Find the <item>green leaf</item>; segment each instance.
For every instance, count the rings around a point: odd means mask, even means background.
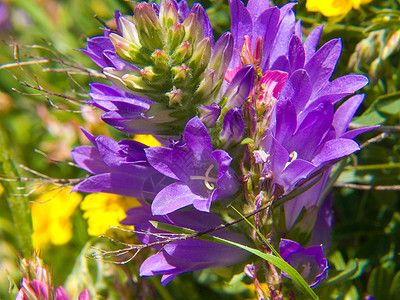
[[[349,265],[345,270],[341,271],[330,271],[330,274],[329,278],[326,283],[329,284],[335,284],[341,282],[343,282],[349,279],[357,273],[359,268],[359,262],[356,260],[354,260],[349,263]]]
[[[227,285],[231,286],[235,286],[236,285],[243,280],[246,276],[245,272],[240,272],[242,273],[236,274],[234,275]]]
[[[250,138],[246,138],[242,140],[240,144],[244,145],[245,144],[253,143],[254,141],[254,140]]]
[[[388,115],[397,115],[400,111],[400,92],[396,92],[388,95],[381,96],[374,100],[372,104],[368,108],[360,117],[354,119],[353,123],[368,126],[381,124],[385,122],[386,118],[385,114]]]
[[[232,207],[240,216],[241,217],[253,228],[261,238],[263,241],[270,249],[276,256],[282,259],[282,258],[280,255],[264,236],[265,235],[262,235],[260,231],[237,210],[232,205]]]
[[[217,237],[208,235],[203,235],[199,236],[194,237],[196,238],[202,240],[220,243],[237,247],[249,252],[271,263],[289,276],[294,283],[298,286],[301,291],[313,299],[319,299],[319,298],[297,271],[285,261],[281,258],[271,254],[265,253],[253,248],[237,243]],[[157,229],[173,233],[180,234],[193,234],[197,232],[187,228],[178,227],[170,224],[161,223],[154,221],[149,222]]]
[[[385,21],[377,23],[374,24],[365,29],[366,34],[367,33],[379,30],[384,29],[392,28],[395,29],[400,27],[400,21],[398,20],[392,20],[388,21]]]
[[[369,278],[368,283],[367,290],[370,295],[374,295],[375,299],[389,299],[389,293],[391,286],[393,275],[393,271],[394,265],[391,267],[383,267],[381,266],[373,269]]]
[[[397,299],[400,294],[400,271],[398,272],[397,272],[392,281],[389,294],[390,294],[390,299],[393,300]]]

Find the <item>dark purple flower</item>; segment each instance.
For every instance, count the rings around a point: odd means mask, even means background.
[[[242,261],[248,256],[248,252],[235,247],[213,242],[204,241],[196,239],[172,242],[163,246],[155,247],[158,252],[147,259],[142,263],[140,270],[140,276],[148,276],[163,275],[161,282],[164,286],[180,274],[208,268],[221,267],[233,265]],[[211,213],[200,212],[195,210],[177,211],[165,216],[152,216],[149,205],[145,204],[143,206],[133,208],[127,211],[127,217],[120,223],[124,225],[133,225],[137,236],[142,243],[146,244],[167,239],[176,236],[156,229],[149,221],[155,221],[160,223],[164,223],[199,231],[205,231],[221,224],[223,220]],[[224,229],[213,232],[211,235],[232,241],[242,244],[248,243],[245,237],[239,234]]]
[[[279,253],[284,260],[300,273],[302,277],[306,280],[310,287],[315,287],[323,280],[327,277],[327,270],[329,269],[327,260],[324,256],[323,246],[312,246],[305,249],[298,243],[290,240],[285,239],[281,239],[279,247]],[[282,274],[289,278],[288,275],[283,272]]]
[[[152,213],[155,215],[164,215],[186,206],[193,205],[197,210],[209,212],[212,201],[231,197],[238,191],[238,182],[230,166],[232,159],[227,152],[220,150],[213,150],[211,142],[211,138],[205,126],[198,117],[194,117],[187,124],[184,131],[184,145],[167,148],[165,147],[152,147],[145,150],[147,159],[151,166],[162,174],[177,181],[166,187],[157,194],[152,204]]]
[[[99,136],[95,137],[87,132],[84,132],[89,140],[95,146],[80,146],[73,149],[71,153],[72,157],[79,167],[93,174],[93,175],[74,186],[72,190],[93,193],[100,192],[111,193],[131,197],[152,200],[157,193],[166,185],[171,184],[171,180],[153,169],[147,161],[144,150],[148,147],[140,143],[132,140],[125,140],[117,142],[105,136]]]

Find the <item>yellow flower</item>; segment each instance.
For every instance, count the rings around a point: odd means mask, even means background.
[[[356,9],[360,9],[360,4],[364,4],[369,2],[372,0],[323,0],[325,1],[317,0],[307,0],[306,7],[309,11],[317,11],[328,17],[344,15],[348,13],[352,8]]]
[[[89,235],[96,236],[104,234],[112,226],[119,226],[119,222],[126,217],[125,212],[130,208],[140,206],[140,204],[136,199],[112,194],[100,193],[94,193],[85,197],[80,206],[84,213],[83,217],[88,219],[88,231]]]
[[[151,135],[135,135],[133,139],[141,143],[151,147],[160,146],[162,146],[160,142]]]
[[[61,245],[67,243],[72,237],[72,233],[73,225],[71,221],[71,216],[83,197],[77,193],[70,193],[70,188],[64,188],[62,189],[55,189],[42,194],[32,205],[33,237],[32,235],[34,247],[38,250],[48,246],[48,244]]]

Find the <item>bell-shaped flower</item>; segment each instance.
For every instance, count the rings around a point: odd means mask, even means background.
[[[92,193],[105,192],[130,197],[152,200],[154,197],[163,187],[172,182],[169,178],[164,176],[151,167],[146,158],[144,150],[148,147],[138,142],[131,140],[124,140],[117,142],[105,136],[94,136],[84,131],[86,136],[94,146],[79,146],[73,149],[71,153],[72,157],[79,167],[89,172],[93,175],[85,179],[74,186],[72,191],[78,191]]]
[[[183,136],[184,142],[171,147],[153,147],[145,149],[147,159],[149,163],[155,170],[168,177],[175,180],[175,182],[167,186],[158,193],[154,199],[152,205],[152,213],[155,215],[164,215],[186,206],[193,205],[197,210],[209,212],[212,201],[219,199],[224,199],[233,196],[238,190],[239,185],[236,177],[230,166],[232,159],[227,152],[220,150],[213,150],[211,142],[211,138],[205,126],[198,117],[194,117],[186,125]]]
[[[164,286],[170,282],[177,276],[183,273],[195,271],[208,268],[223,267],[230,266],[239,263],[248,257],[248,252],[241,249],[223,244],[195,239],[187,239],[189,240],[174,241],[163,246],[159,245],[155,247],[158,252],[145,260],[142,264],[139,272],[140,276],[150,276],[163,275],[161,281]],[[165,216],[153,216],[147,203],[142,206],[133,208],[127,211],[127,217],[120,223],[124,225],[133,225],[135,229],[136,235],[141,242],[146,245],[157,241],[161,241],[176,237],[176,234],[172,234],[156,229],[149,221],[153,221],[191,229],[199,232],[211,229],[221,224],[222,220],[214,214],[201,212],[194,210],[177,211]],[[242,244],[249,244],[243,235],[223,229],[214,232],[209,235],[211,235]]]
[[[286,239],[281,239],[279,247],[279,253],[283,259],[299,272],[302,277],[306,280],[310,287],[315,287],[323,280],[327,277],[327,272],[329,268],[327,259],[324,256],[323,246],[321,245],[304,248],[296,242]],[[289,276],[283,272],[282,274],[287,277]]]

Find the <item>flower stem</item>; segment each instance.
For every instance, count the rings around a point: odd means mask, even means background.
[[[1,183],[4,188],[6,197],[13,219],[15,226],[17,236],[20,243],[20,248],[24,257],[29,258],[33,252],[32,237],[32,223],[31,216],[29,212],[28,199],[29,198],[17,195],[18,191],[17,188],[21,185],[15,181],[2,181]],[[7,178],[18,178],[19,176],[18,171],[13,161],[8,152],[4,138],[4,132],[0,127],[0,173]]]

